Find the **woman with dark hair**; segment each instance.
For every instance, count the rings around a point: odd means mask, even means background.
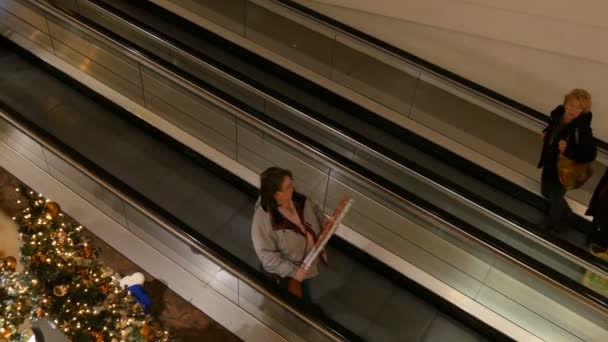
[[[282,286],[288,288],[289,282],[295,280],[301,284],[301,298],[310,304],[311,300],[309,280],[318,275],[319,263],[314,263],[307,272],[300,264],[321,233],[325,216],[320,208],[314,202],[303,195],[294,191],[291,172],[277,167],[272,167],[261,173],[260,197],[255,205],[255,211],[252,224],[252,235],[253,245],[264,270],[273,275]],[[300,295],[289,289],[295,295]]]

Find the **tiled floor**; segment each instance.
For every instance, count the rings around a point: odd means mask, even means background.
[[[122,275],[141,272],[147,276],[145,286],[153,301],[151,312],[172,334],[176,338],[183,341],[240,341],[240,339],[185,300],[158,280],[152,277],[130,260],[123,256],[110,246],[87,230],[82,231],[89,238],[93,245],[99,248],[100,256],[104,262]],[[16,202],[19,196],[14,190],[19,184],[19,180],[0,167],[0,209],[8,215],[14,215],[16,211]]]

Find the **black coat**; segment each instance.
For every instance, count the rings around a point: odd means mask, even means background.
[[[608,210],[608,189],[604,190],[607,185],[608,187],[608,168],[606,170],[595,189],[587,211],[586,210],[586,215],[595,216],[599,213],[606,213]]]
[[[545,130],[546,134],[540,159],[538,165],[539,168],[546,166],[551,166],[556,165],[559,154],[559,140],[566,140],[567,145],[564,156],[579,162],[590,162],[595,160],[597,154],[595,141],[593,137],[591,126],[592,116],[591,112],[582,114],[567,125],[550,145],[548,142],[552,132],[559,124],[565,112],[564,106],[560,105],[551,112],[551,118],[549,124]]]

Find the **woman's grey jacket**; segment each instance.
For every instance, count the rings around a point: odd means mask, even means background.
[[[257,255],[265,271],[281,277],[294,277],[300,263],[304,258],[310,246],[306,246],[307,240],[299,228],[279,213],[274,213],[267,212],[262,208],[260,198],[255,205],[255,210],[252,225],[252,240]],[[302,223],[314,235],[315,241],[321,230],[322,224],[325,220],[325,215],[315,202],[300,194],[294,193],[292,200]],[[311,278],[318,275],[318,262],[313,264],[308,273],[307,278]]]

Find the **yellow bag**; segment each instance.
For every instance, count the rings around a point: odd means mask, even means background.
[[[591,163],[585,163],[577,162],[562,155],[560,155],[557,165],[558,170],[559,180],[566,190],[571,190],[579,188],[593,175],[593,171]]]

